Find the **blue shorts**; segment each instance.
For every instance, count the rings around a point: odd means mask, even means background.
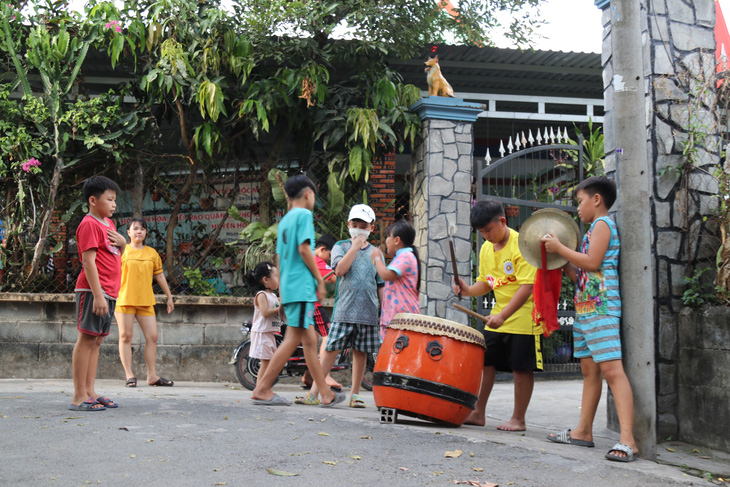
[[[577,317],[573,328],[574,344],[574,356],[579,359],[592,357],[596,363],[614,360],[621,360],[622,356],[620,336],[620,317],[604,315],[596,315],[587,317]]]
[[[284,310],[287,321],[287,326],[294,327],[299,327],[307,330],[310,326],[314,326],[314,316],[315,302],[293,302],[284,304],[283,305]]]

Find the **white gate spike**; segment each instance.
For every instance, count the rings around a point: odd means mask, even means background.
[[[547,125],[544,130],[544,133],[543,138],[545,141],[546,146],[548,143],[549,145],[549,137]]]
[[[500,140],[500,146],[499,150],[501,158],[502,157],[504,157],[505,149],[504,150],[503,140]]]
[[[537,131],[537,135],[536,139],[537,143],[538,146],[542,145],[542,138],[539,128]]]
[[[513,145],[511,136],[510,135],[508,142],[507,148],[510,154],[513,152]]]
[[[519,135],[516,135],[515,138],[515,148],[518,152],[520,150],[521,144],[520,138]]]
[[[529,129],[528,134],[528,141],[531,146],[533,145],[535,140],[531,131],[531,129]],[[538,135],[539,137],[539,133],[538,131]]]
[[[565,143],[568,143],[569,139],[568,133],[567,131],[567,127],[564,127],[563,138]]]
[[[487,148],[485,159],[486,165],[489,166],[491,162],[491,157],[490,150],[491,149]]]
[[[553,144],[555,143],[555,137],[554,132],[552,126],[550,129],[550,143]]]
[[[527,148],[527,141],[525,137],[524,130],[521,134],[521,140],[523,147]]]

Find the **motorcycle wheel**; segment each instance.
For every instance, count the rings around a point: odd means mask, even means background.
[[[234,364],[236,377],[241,384],[248,390],[254,390],[261,365],[260,359],[250,357],[250,340],[247,340],[244,344]],[[279,378],[278,376],[273,381],[272,386],[278,382]]]

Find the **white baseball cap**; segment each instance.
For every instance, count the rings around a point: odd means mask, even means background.
[[[349,214],[348,221],[355,219],[363,220],[368,223],[371,223],[376,220],[375,214],[371,207],[367,205],[363,204],[357,204],[352,207]]]

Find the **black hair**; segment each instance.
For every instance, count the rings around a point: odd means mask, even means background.
[[[616,201],[617,193],[616,185],[612,180],[605,176],[593,176],[582,181],[575,189],[575,194],[582,190],[592,197],[596,194],[599,194],[602,198],[606,206],[607,210],[611,208]]]
[[[315,244],[315,249],[323,247],[327,250],[332,250],[332,249],[336,242],[336,239],[332,236],[328,234],[324,234],[318,239]]]
[[[271,262],[264,261],[257,264],[254,269],[248,272],[245,277],[251,294],[255,294],[260,291],[266,289],[262,282],[263,278],[269,277],[274,266]]]
[[[128,220],[127,225],[127,230],[131,230],[133,223],[139,223],[143,229],[147,230],[147,225],[146,221],[142,218],[137,217],[133,217]],[[146,235],[145,238],[146,240]]]
[[[84,182],[82,190],[84,201],[87,202],[91,196],[98,198],[107,190],[114,190],[117,194],[121,193],[120,187],[112,180],[104,176],[98,175],[89,178]]]
[[[407,220],[403,219],[389,225],[386,231],[386,235],[392,237],[399,237],[406,247],[411,247],[416,260],[416,265],[417,279],[416,290],[420,292],[420,261],[418,252],[414,245],[416,233],[414,228]]]
[[[316,187],[312,180],[304,174],[298,174],[291,177],[284,183],[284,189],[291,200],[292,199],[297,199],[301,197],[307,189],[310,189],[316,193]]]
[[[501,203],[494,200],[486,199],[477,202],[471,209],[470,220],[471,226],[476,230],[482,229],[499,217],[505,217],[504,209]]]

